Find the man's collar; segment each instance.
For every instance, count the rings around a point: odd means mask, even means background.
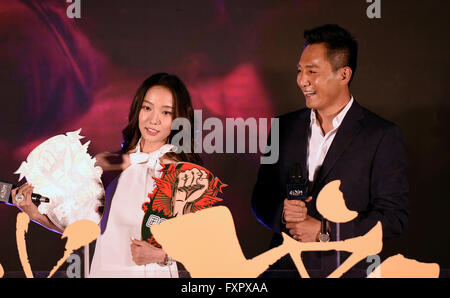
[[[339,112],[339,114],[334,117],[332,123],[334,128],[339,127],[348,111],[351,107],[354,101],[354,99],[352,95],[350,99],[350,100],[341,112]],[[312,109],[311,110],[310,117],[311,125],[316,124],[317,118],[316,114],[316,110]]]

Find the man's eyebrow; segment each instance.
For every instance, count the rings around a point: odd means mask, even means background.
[[[312,64],[307,64],[309,65],[305,65],[305,68],[319,68],[319,66]],[[297,69],[301,68],[300,67],[300,64],[297,64]]]

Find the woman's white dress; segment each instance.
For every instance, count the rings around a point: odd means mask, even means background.
[[[174,151],[175,146],[167,144],[150,154],[142,153],[138,142],[136,153],[130,154],[131,165],[126,170],[122,172],[118,178],[117,186],[112,200],[106,228],[103,234],[98,237],[90,270],[90,277],[125,277],[133,278],[156,277],[178,277],[177,263],[173,261],[171,265],[162,265],[155,263],[140,266],[136,265],[132,259],[131,250],[131,242],[130,238],[141,240],[141,228],[144,212],[142,209],[142,204],[149,201],[148,194],[152,192],[155,186],[153,177],[161,177],[160,171],[161,167],[159,160],[164,154],[170,151]],[[108,186],[106,193],[112,190]]]

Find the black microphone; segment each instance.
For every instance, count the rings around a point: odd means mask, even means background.
[[[5,182],[0,181],[0,202],[9,203],[9,204],[13,204],[12,197],[11,193],[12,189],[17,188],[17,186],[13,184]],[[38,205],[42,202],[46,202],[46,203],[50,202],[50,199],[46,197],[42,196],[38,194],[32,193],[31,198],[33,202],[34,203]],[[19,202],[19,203],[25,199],[22,194],[22,198],[18,195],[16,195],[16,201]]]
[[[308,197],[308,187],[309,181],[302,176],[302,171],[301,167],[299,163],[295,163],[288,169],[288,173],[287,194],[287,200],[306,200]]]

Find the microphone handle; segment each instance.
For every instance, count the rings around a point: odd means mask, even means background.
[[[327,221],[326,219],[322,217],[321,222],[321,232],[322,234],[326,234],[327,232]]]
[[[50,201],[50,199],[46,197],[42,196],[38,194],[32,193],[31,198],[33,202],[37,202],[41,203],[42,202],[49,203]]]

